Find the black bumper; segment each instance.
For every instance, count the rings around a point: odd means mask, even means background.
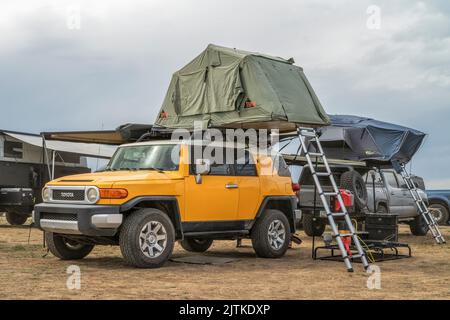
[[[86,205],[60,204],[42,203],[35,206],[33,215],[35,226],[40,229],[45,231],[41,225],[41,219],[51,219],[60,221],[77,222],[79,233],[83,235],[92,236],[114,236],[117,232],[117,228],[113,228],[109,229],[105,228],[98,228],[92,224],[92,216],[102,214],[120,214],[120,206],[96,205]]]

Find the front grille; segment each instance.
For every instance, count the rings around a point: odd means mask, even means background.
[[[84,201],[85,199],[85,191],[83,190],[73,190],[67,189],[69,190],[53,190],[52,192],[52,196],[53,200],[62,201]]]
[[[41,215],[41,219],[54,220],[73,221],[77,221],[77,216],[76,214],[58,213],[42,213]]]

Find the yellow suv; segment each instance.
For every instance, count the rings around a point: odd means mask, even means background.
[[[42,191],[44,202],[35,206],[33,217],[36,226],[45,232],[45,237],[49,250],[60,259],[81,259],[88,255],[95,245],[119,245],[124,259],[128,264],[138,267],[160,267],[171,257],[175,241],[179,240],[184,249],[194,252],[205,252],[215,240],[251,238],[254,250],[259,257],[276,258],[284,255],[289,245],[290,238],[295,229],[295,223],[300,217],[289,171],[281,157],[260,155],[247,149],[239,150],[235,144],[223,144],[224,148],[213,150],[214,159],[205,157],[205,146],[200,146],[200,152],[196,152],[196,143],[179,141],[150,141],[123,145],[118,148],[105,170],[100,172],[63,177],[49,182]],[[216,161],[217,155],[222,152],[227,161]]]

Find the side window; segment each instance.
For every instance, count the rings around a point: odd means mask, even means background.
[[[278,172],[278,175],[284,177],[291,177],[291,173],[288,166],[285,161],[283,157],[281,155],[277,155],[274,159],[274,165]]]
[[[214,158],[215,154],[212,154],[211,165],[211,169],[209,175],[227,176],[232,175],[233,175],[233,165],[231,164],[227,164],[226,161],[226,149],[223,149],[224,154],[222,158],[224,160],[219,163],[216,161],[214,161]],[[196,174],[195,170],[196,156],[195,152],[194,151],[194,147],[190,148],[191,159],[190,170],[190,174]],[[203,157],[204,152],[201,152],[200,158],[201,157]]]
[[[227,164],[220,164],[214,163],[212,164],[211,165],[211,170],[209,175],[232,175],[232,169],[231,165]]]
[[[371,171],[367,173],[363,176],[363,178],[368,186],[373,186],[373,171]],[[380,184],[381,178],[378,172],[376,172],[375,175],[375,184],[378,185]]]
[[[2,156],[9,158],[22,159],[23,157],[23,146],[21,142],[8,141],[4,141],[4,155]]]
[[[236,160],[235,165],[236,175],[239,176],[255,176],[257,175],[255,162],[253,157],[250,153],[249,151],[245,150],[244,157],[238,158],[240,157],[235,156]]]
[[[399,186],[396,178],[394,173],[392,172],[385,172],[384,175],[388,184],[392,187],[395,188],[399,188]]]

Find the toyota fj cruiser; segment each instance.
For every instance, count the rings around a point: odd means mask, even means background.
[[[179,240],[185,250],[195,252],[205,252],[211,245],[213,240],[251,238],[254,250],[259,257],[276,258],[283,256],[288,248],[291,234],[295,232],[295,221],[300,215],[288,168],[280,155],[275,157],[259,155],[247,149],[243,152],[237,152],[236,144],[225,144],[224,152],[231,155],[232,160],[220,163],[209,160],[195,152],[195,143],[186,141],[151,141],[123,145],[117,150],[104,171],[65,177],[49,182],[42,191],[44,203],[35,206],[33,217],[36,226],[45,232],[45,239],[51,253],[63,260],[81,259],[88,255],[96,245],[119,245],[124,259],[128,264],[138,267],[160,267],[170,258],[175,241]]]

